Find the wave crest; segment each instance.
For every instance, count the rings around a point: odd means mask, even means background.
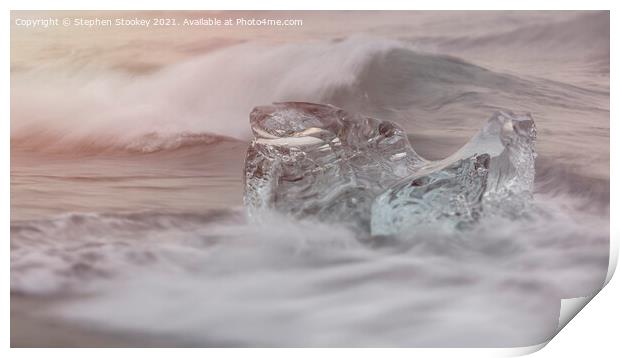
[[[341,40],[279,45],[244,44],[218,50],[182,63],[171,65],[153,73],[137,76],[116,71],[85,67],[72,71],[62,68],[33,70],[13,73],[11,85],[11,136],[15,144],[27,143],[34,148],[57,144],[61,147],[71,143],[79,147],[100,146],[149,151],[176,145],[177,141],[195,140],[197,136],[184,133],[210,133],[242,139],[248,139],[248,114],[256,104],[287,101],[302,101],[333,104],[351,111],[393,120],[394,111],[406,110],[413,105],[428,109],[438,108],[451,101],[465,99],[475,101],[475,96],[466,96],[472,85],[485,88],[510,90],[515,81],[510,77],[492,72],[452,57],[420,53],[405,43],[391,40],[356,36]]]

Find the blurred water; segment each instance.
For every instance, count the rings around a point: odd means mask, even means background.
[[[460,13],[456,12],[290,13],[305,20],[302,29],[172,33],[93,33],[100,41],[91,42],[85,34],[42,35],[38,38],[12,29],[11,123],[11,293],[28,296],[73,298],[48,314],[124,332],[164,334],[192,345],[326,346],[510,346],[538,344],[552,336],[557,325],[560,298],[588,295],[601,286],[607,271],[609,244],[609,13]],[[535,211],[528,218],[515,221],[483,221],[469,232],[450,232],[431,226],[392,240],[359,239],[343,228],[278,218],[262,224],[247,224],[241,207],[243,159],[249,134],[248,115],[253,106],[284,100],[323,102],[399,123],[409,132],[414,149],[432,160],[449,155],[469,138],[498,109],[531,112],[539,129]]]

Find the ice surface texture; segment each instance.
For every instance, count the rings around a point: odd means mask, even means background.
[[[376,196],[397,181],[413,172],[416,166],[422,165],[421,159],[412,149],[404,131],[397,124],[351,114],[333,106],[305,103],[277,103],[272,106],[258,107],[251,112],[250,120],[254,138],[247,152],[245,168],[245,203],[251,216],[255,216],[266,210],[275,210],[301,218],[315,217],[321,220],[347,223],[362,230],[369,230],[371,205]]]
[[[416,226],[438,220],[457,227],[463,227],[476,221],[483,212],[488,215],[521,216],[525,211],[533,190],[536,129],[533,120],[529,115],[519,116],[505,112],[498,112],[493,115],[482,129],[461,149],[446,159],[434,162],[428,162],[378,196],[372,207],[372,234],[392,234],[412,229]]]
[[[394,123],[352,114],[334,106],[299,102],[288,102],[254,108],[249,117],[254,136],[247,153],[245,165],[245,188],[244,201],[250,217],[254,219],[274,211],[302,219],[309,218],[345,224],[357,230],[378,235],[396,234],[413,229],[418,225],[439,221],[462,228],[476,221],[483,212],[505,215],[519,215],[525,208],[532,191],[534,175],[534,144],[536,133],[533,120],[529,115],[519,116],[505,112],[497,112],[475,137],[452,156],[440,161],[428,161],[418,155],[411,146],[403,129]]]

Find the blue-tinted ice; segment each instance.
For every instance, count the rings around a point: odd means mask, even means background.
[[[246,155],[244,201],[251,219],[259,219],[262,214],[274,211],[301,219],[310,218],[349,225],[359,231],[369,231],[374,235],[389,235],[415,230],[416,226],[438,222],[461,228],[474,223],[482,214],[519,215],[525,210],[532,192],[534,176],[534,145],[536,134],[534,122],[529,115],[517,115],[507,112],[497,112],[465,146],[448,158],[438,161],[428,161],[418,155],[411,146],[403,129],[394,123],[352,114],[334,106],[308,103],[288,102],[255,108],[249,116],[254,137]]]

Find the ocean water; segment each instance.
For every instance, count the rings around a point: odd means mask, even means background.
[[[228,16],[303,18],[305,24],[299,28],[128,30],[52,30],[35,33],[12,27],[11,102],[11,299],[31,296],[56,302],[44,315],[103,329],[135,335],[160,335],[188,346],[528,346],[549,340],[557,330],[560,299],[590,295],[602,286],[609,266],[609,12],[325,12],[248,13],[220,12],[216,13],[165,13],[173,17]],[[351,111],[398,122],[408,133],[414,149],[431,160],[446,157],[467,141],[497,109],[531,113],[538,129],[534,207],[528,217],[513,220],[484,217],[472,230],[458,232],[430,226],[393,239],[361,238],[342,227],[275,216],[260,223],[248,223],[242,205],[243,162],[250,135],[248,115],[253,107],[277,101],[303,101],[333,104]],[[67,13],[71,16],[103,16],[99,14]],[[151,13],[130,13],[147,18]],[[33,15],[13,12],[12,17]]]

